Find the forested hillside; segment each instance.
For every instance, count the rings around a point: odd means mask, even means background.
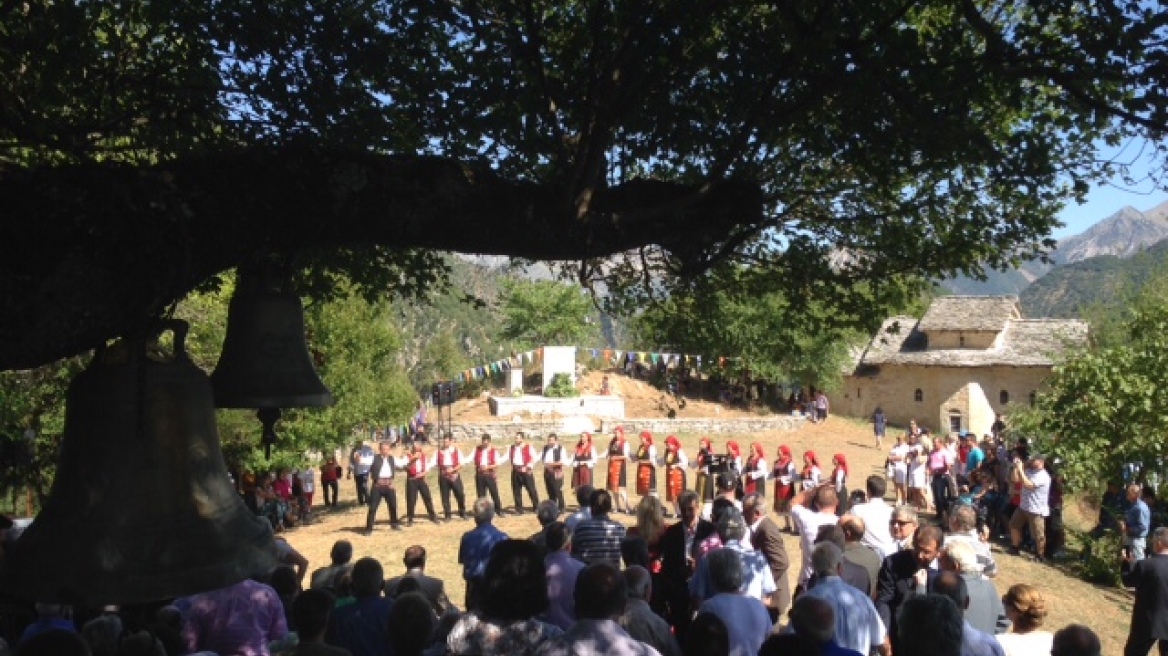
[[[1162,241],[1129,258],[1122,258],[1112,255],[1098,256],[1056,268],[1021,292],[1020,299],[1024,315],[1031,317],[1079,318],[1092,308],[1121,304],[1137,292],[1155,273],[1163,270],[1168,260],[1168,241]]]

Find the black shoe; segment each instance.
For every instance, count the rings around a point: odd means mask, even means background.
[[[411,519],[408,519],[405,525],[407,527],[411,527],[414,525],[414,521],[411,517]]]
[[[1007,554],[1015,556],[1019,556],[1021,552],[1019,548],[1015,546],[1008,547]]]
[[[399,523],[392,523],[391,525],[391,529],[394,530],[398,531],[402,530],[402,525]]]
[[[434,524],[439,524],[439,520],[437,516],[433,515],[432,514],[429,518],[429,520]]]
[[[362,531],[361,530],[361,534],[365,536],[370,536],[373,534],[373,530],[368,528]]]
[[[460,512],[459,515],[460,520],[466,520],[467,518],[467,516],[465,512]]]

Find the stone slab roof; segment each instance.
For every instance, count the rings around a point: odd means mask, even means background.
[[[863,376],[867,367],[886,365],[942,366],[947,367],[1026,366],[1051,366],[1070,347],[1086,345],[1088,324],[1077,320],[1039,319],[1011,319],[1006,322],[1000,346],[988,349],[928,349],[926,334],[920,327],[924,322],[908,316],[899,316],[887,319],[856,361],[853,373]]]
[[[1008,321],[1021,318],[1017,296],[942,296],[934,299],[917,328],[926,333],[937,331],[998,332],[1004,329]]]

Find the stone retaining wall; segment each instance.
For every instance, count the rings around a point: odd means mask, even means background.
[[[800,416],[784,415],[741,419],[717,419],[713,418],[693,419],[652,419],[602,420],[597,430],[598,434],[610,434],[616,426],[623,426],[628,434],[634,435],[645,430],[661,436],[672,434],[747,434],[772,431],[792,431],[798,429],[806,420]],[[574,439],[575,433],[566,433],[558,423],[531,421],[520,422],[504,421],[455,423],[451,429],[457,441],[477,441],[483,432],[489,433],[495,442],[510,442],[516,432],[520,431],[540,439],[549,432],[556,432]]]

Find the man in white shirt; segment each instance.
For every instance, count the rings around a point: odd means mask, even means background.
[[[480,445],[476,447],[473,456],[475,470],[476,496],[481,499],[489,493],[494,504],[495,512],[500,516],[504,514],[503,507],[500,500],[497,482],[497,468],[508,461],[506,455],[501,453],[492,447],[490,434],[482,433]]]
[[[791,510],[796,526],[800,533],[800,540],[802,555],[802,565],[799,575],[799,589],[804,589],[813,572],[811,558],[820,526],[834,525],[839,522],[835,512],[838,505],[838,496],[831,482],[825,482],[818,487],[804,489],[791,500]],[[819,510],[812,511],[808,506],[813,497]]]
[[[716,481],[717,495],[715,499],[720,497],[730,500],[741,514],[742,508],[741,501],[737,500],[736,495],[736,487],[737,481],[734,475],[727,472],[717,474]],[[707,521],[713,521],[713,502],[712,500],[703,504],[701,518]]]
[[[543,464],[543,475],[548,498],[556,502],[561,513],[567,510],[563,492],[564,468],[567,459],[564,448],[559,444],[557,436],[552,433],[547,436],[545,445],[540,460]]]
[[[899,549],[890,532],[890,520],[894,509],[883,499],[887,489],[885,477],[873,474],[866,479],[867,502],[852,506],[850,513],[863,521],[865,529],[861,544],[872,549],[883,559]]]
[[[1042,455],[1036,454],[1031,456],[1028,467],[1024,468],[1021,458],[1014,459],[1010,477],[1012,481],[1020,483],[1022,487],[1020,504],[1009,523],[1012,547],[1009,552],[1017,556],[1023,536],[1022,531],[1028,525],[1036,546],[1036,560],[1042,561],[1046,546],[1045,529],[1045,519],[1049,514],[1049,495],[1051,479],[1044,466],[1045,459]]]
[[[462,454],[453,442],[453,436],[448,432],[443,437],[443,445],[436,457],[439,474],[439,490],[445,518],[448,522],[451,518],[450,498],[452,491],[458,506],[459,516],[463,520],[467,518],[465,510],[465,495],[461,475],[461,467],[463,463],[469,461],[469,457]]]

